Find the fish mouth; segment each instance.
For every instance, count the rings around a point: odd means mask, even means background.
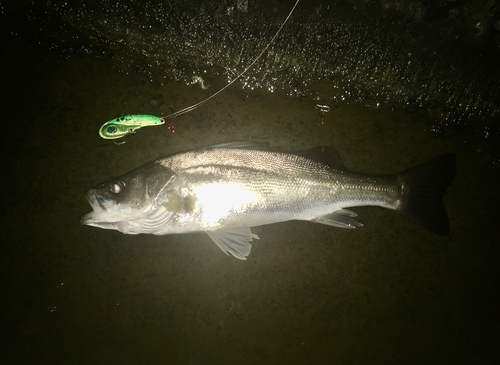
[[[93,226],[106,229],[116,229],[116,225],[119,221],[114,213],[112,208],[115,206],[115,202],[111,199],[104,197],[97,193],[96,189],[91,188],[86,193],[86,197],[88,202],[91,206],[93,210],[83,215],[80,219],[80,224],[86,225]]]
[[[96,189],[92,188],[86,192],[86,197],[93,210],[81,216],[80,223],[84,225],[92,226],[104,229],[117,230],[123,233],[130,234],[149,233],[153,233],[159,230],[169,221],[173,214],[162,207],[160,209],[152,210],[150,205],[139,208],[120,203],[99,194]]]

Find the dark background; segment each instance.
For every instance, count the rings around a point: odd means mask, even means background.
[[[1,259],[0,263],[2,348],[0,362],[7,364],[168,363],[183,364],[266,363],[405,363],[496,364],[499,359],[498,306],[499,259],[498,232],[498,79],[499,14],[497,2],[340,2],[301,2],[278,39],[245,76],[207,104],[171,122],[183,125],[169,137],[165,126],[141,129],[119,146],[100,138],[97,130],[106,121],[125,114],[166,115],[196,103],[213,94],[244,69],[272,37],[294,4],[287,2],[56,2],[31,1],[2,5],[2,162]],[[365,226],[351,231],[304,222],[289,222],[253,228],[260,237],[246,262],[225,256],[206,235],[132,236],[79,225],[79,216],[90,209],[83,192],[91,186],[166,154],[216,143],[246,139],[266,142],[287,149],[303,149],[321,145],[335,146],[349,170],[375,175],[400,171],[446,152],[457,153],[457,174],[444,199],[450,219],[450,237],[436,236],[390,211],[370,207],[354,209]],[[330,111],[321,117],[315,105],[329,105]],[[191,77],[201,76],[209,88],[203,89]]]

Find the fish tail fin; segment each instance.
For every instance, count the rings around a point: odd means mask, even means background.
[[[400,173],[397,177],[403,186],[403,191],[402,204],[395,210],[400,214],[426,228],[433,233],[440,235],[449,235],[449,220],[442,199],[448,187],[454,179],[456,167],[456,156],[452,153],[447,153]]]

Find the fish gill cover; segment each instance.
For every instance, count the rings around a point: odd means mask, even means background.
[[[317,100],[340,102],[363,101],[376,106],[384,104],[426,113],[429,117],[430,128],[444,135],[471,133],[485,140],[498,141],[500,134],[500,66],[500,4],[495,1],[444,1],[429,2],[404,0],[352,1],[317,1],[300,3],[279,36],[253,68],[238,81],[242,87],[284,91],[292,96],[311,96]],[[125,72],[144,72],[157,82],[176,80],[193,83],[193,76],[204,72],[231,80],[249,65],[274,35],[295,1],[210,0],[200,1],[168,0],[77,1],[31,0],[3,6],[4,27],[26,33],[44,47],[54,50],[61,56],[80,53],[113,60],[114,67]]]

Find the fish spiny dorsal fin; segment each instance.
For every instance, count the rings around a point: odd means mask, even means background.
[[[346,170],[345,166],[339,153],[333,147],[322,146],[304,150],[287,152],[277,147],[272,147],[266,142],[255,142],[245,141],[243,142],[233,142],[225,143],[209,146],[209,148],[246,149],[286,153],[293,154],[319,162],[323,163],[333,168],[340,170]]]
[[[211,148],[216,148],[237,149],[248,149],[264,151],[274,151],[274,149],[270,147],[269,143],[265,142],[259,142],[244,141],[240,142],[231,142],[218,144],[210,146],[208,147]]]

